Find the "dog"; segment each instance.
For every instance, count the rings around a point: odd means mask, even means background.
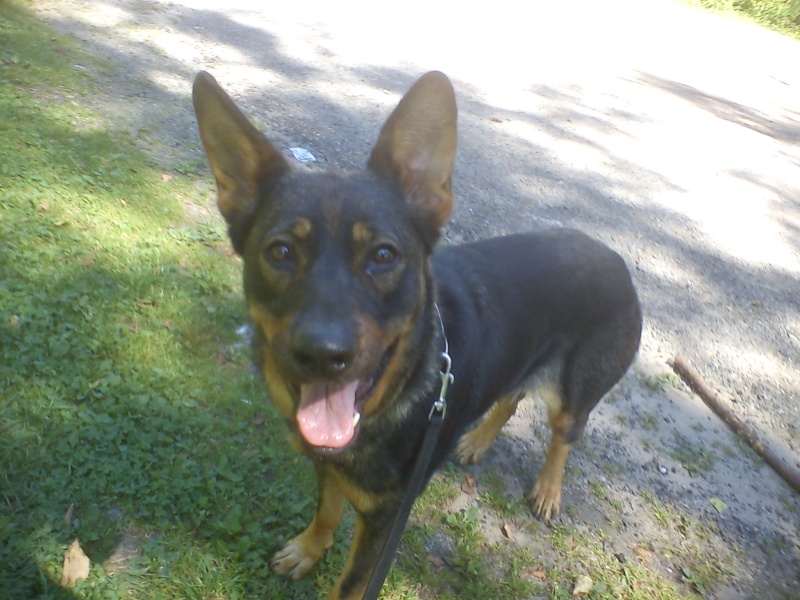
[[[452,83],[440,72],[426,73],[411,87],[384,125],[363,171],[298,169],[253,126],[211,75],[200,71],[193,85],[193,101],[202,142],[218,188],[218,206],[227,223],[233,249],[242,257],[245,299],[254,325],[257,360],[271,398],[287,424],[293,446],[312,460],[318,480],[318,508],[309,526],[274,555],[271,565],[276,573],[296,579],[303,578],[332,544],[346,499],[357,510],[356,526],[347,563],[328,600],[361,600],[408,482],[441,380],[441,354],[448,345],[454,379],[447,393],[447,411],[427,477],[452,453],[463,464],[480,461],[525,394],[536,394],[545,401],[552,436],[543,467],[527,497],[533,512],[547,521],[560,510],[562,478],[570,447],[581,436],[591,410],[627,371],[638,349],[643,322],[638,297],[623,259],[608,247],[579,232],[565,228],[507,236],[454,246],[436,246],[454,205],[451,182],[456,146],[456,103]]]

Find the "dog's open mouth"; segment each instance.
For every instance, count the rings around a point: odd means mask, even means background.
[[[301,434],[307,443],[321,450],[327,449],[336,450],[344,448],[355,439],[362,416],[363,407],[378,381],[388,359],[388,353],[377,370],[365,378],[352,381],[344,384],[331,382],[314,382],[300,385],[300,401],[296,416],[296,420]]]

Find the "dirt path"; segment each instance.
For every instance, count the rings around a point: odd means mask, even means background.
[[[565,1],[520,10],[521,3],[502,0],[470,9],[466,3],[405,2],[399,15],[377,6],[366,11],[315,0],[269,6],[245,0],[91,0],[47,0],[36,3],[39,14],[57,29],[71,33],[114,65],[113,74],[101,76],[106,94],[95,100],[115,124],[129,127],[158,160],[171,167],[196,170],[203,164],[189,101],[190,82],[197,69],[209,69],[283,147],[306,147],[324,165],[347,167],[363,162],[384,117],[411,82],[426,69],[444,70],[456,84],[460,110],[460,145],[455,184],[459,204],[447,235],[451,242],[561,223],[586,230],[619,250],[632,266],[647,318],[642,350],[634,371],[595,415],[568,472],[565,503],[573,507],[565,521],[604,524],[615,551],[629,559],[646,560],[636,551],[648,541],[656,566],[674,580],[690,581],[675,557],[691,556],[685,519],[716,524],[698,544],[704,558],[727,561],[736,572],[714,584],[707,597],[744,598],[768,589],[768,597],[800,598],[800,497],[740,445],[710,411],[671,375],[666,361],[676,353],[687,354],[707,381],[733,400],[738,414],[763,430],[786,458],[800,468],[800,68],[800,44],[746,24],[709,16],[662,0]],[[546,434],[538,408],[529,403],[513,420],[487,466],[508,465],[510,493],[521,493],[540,465]]]

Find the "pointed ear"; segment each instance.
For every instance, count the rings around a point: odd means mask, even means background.
[[[422,76],[407,93],[384,125],[368,163],[369,168],[374,172],[399,184],[412,204],[418,208],[426,224],[435,230],[436,238],[440,228],[444,226],[452,210],[453,202],[451,179],[456,147],[456,129],[457,111],[454,92],[449,80],[443,73],[431,72]]]
[[[210,74],[202,71],[196,75],[193,87],[193,102],[203,145],[218,187],[218,206],[229,226],[229,231],[235,250],[241,255],[248,227],[256,210],[260,195],[264,189],[289,172],[290,168],[288,161],[248,120]]]

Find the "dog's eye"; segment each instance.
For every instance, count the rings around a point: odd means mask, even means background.
[[[294,259],[294,253],[289,245],[285,242],[277,241],[268,245],[265,251],[265,258],[271,263],[277,265],[284,265]]]
[[[398,251],[390,245],[384,244],[374,249],[370,257],[370,261],[373,265],[381,267],[388,267],[393,265],[397,261],[398,255]]]

